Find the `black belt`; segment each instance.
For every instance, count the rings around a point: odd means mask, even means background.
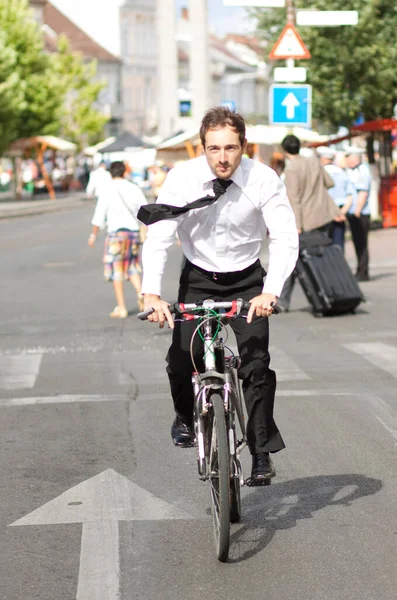
[[[209,279],[223,283],[232,283],[243,279],[257,269],[261,267],[260,260],[258,259],[252,264],[244,269],[239,271],[225,272],[218,272],[208,271],[192,263],[186,258],[186,263],[185,268],[190,268],[195,270],[199,272]]]

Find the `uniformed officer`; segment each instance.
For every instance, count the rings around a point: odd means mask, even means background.
[[[347,213],[353,202],[353,194],[355,194],[355,189],[349,180],[347,172],[339,166],[334,163],[337,152],[332,148],[324,146],[317,147],[317,153],[324,168],[334,181],[334,187],[328,189],[327,191],[333,199],[335,203],[340,209],[342,215],[346,217]],[[341,221],[333,221],[331,235],[333,243],[339,245],[343,251],[344,247],[346,220]]]
[[[362,161],[365,150],[356,146],[349,146],[345,151],[346,161],[348,169],[347,172],[349,180],[353,185],[354,190],[353,201],[347,215],[351,231],[357,257],[357,267],[356,276],[359,281],[369,281],[369,265],[368,236],[370,224],[370,209],[368,201],[371,187],[371,175],[368,165]]]

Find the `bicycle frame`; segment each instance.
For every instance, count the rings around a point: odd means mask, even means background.
[[[205,425],[204,420],[211,409],[211,393],[216,391],[221,393],[228,422],[228,432],[230,455],[233,459],[234,467],[234,477],[239,477],[240,485],[244,485],[244,481],[241,464],[239,459],[242,451],[247,445],[245,425],[242,403],[242,396],[240,383],[237,372],[238,366],[238,357],[225,357],[223,340],[219,335],[220,331],[213,332],[214,321],[223,315],[214,316],[212,306],[208,306],[201,316],[203,320],[203,336],[205,373],[193,372],[192,381],[195,399],[195,412],[194,417],[198,450],[198,469],[200,479],[207,480],[209,476],[208,471],[208,456],[206,452]],[[236,414],[242,434],[242,440],[238,441],[235,436],[234,423],[234,411]],[[216,303],[216,308],[230,308],[230,303]],[[217,371],[217,358],[223,367],[223,372]]]

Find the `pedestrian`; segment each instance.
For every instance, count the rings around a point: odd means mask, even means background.
[[[348,177],[353,186],[354,194],[353,202],[347,215],[357,258],[357,262],[356,277],[360,282],[369,280],[369,263],[368,236],[370,225],[370,213],[369,198],[371,187],[371,175],[368,165],[362,161],[365,150],[356,146],[349,146],[345,151]]]
[[[155,203],[156,202],[160,192],[162,186],[166,178],[167,172],[162,169],[159,165],[155,164],[149,168],[149,180]]]
[[[246,319],[231,320],[231,326],[235,333],[241,359],[240,370],[248,415],[247,434],[252,460],[252,478],[258,480],[273,477],[276,473],[268,452],[275,453],[286,447],[273,417],[276,383],[275,373],[270,367],[268,319],[286,278],[295,266],[298,250],[298,238],[294,216],[283,185],[274,170],[257,161],[242,157],[246,150],[245,123],[242,116],[225,107],[215,107],[205,114],[199,131],[204,155],[180,164],[169,172],[159,195],[159,204],[149,204],[140,211],[140,218],[147,224],[155,223],[148,228],[148,235],[143,248],[143,288],[145,309],[152,307],[156,310],[148,318],[163,327],[166,320],[173,331],[172,343],[167,355],[167,369],[175,412],[171,433],[174,445],[186,447],[194,441],[193,422],[193,407],[194,401],[191,377],[193,369],[189,348],[196,322],[174,323],[166,301],[161,299],[161,283],[167,251],[177,231],[186,260],[180,277],[178,302],[189,302],[211,298],[225,301],[240,298],[252,302]],[[266,282],[259,259],[265,228],[270,232],[270,256]],[[203,196],[207,199],[203,207],[186,212],[187,204]],[[200,369],[204,367],[200,348],[195,348],[195,359]],[[174,217],[181,209],[185,214]]]
[[[139,309],[143,310],[143,300],[141,294],[141,269],[139,255],[141,228],[137,215],[139,208],[146,203],[146,199],[140,188],[124,179],[125,167],[123,162],[116,161],[111,164],[110,169],[111,181],[98,190],[98,199],[92,222],[92,232],[89,237],[88,242],[89,246],[93,247],[100,228],[107,227],[107,235],[105,243],[104,261],[104,276],[107,281],[112,281],[117,302],[116,306],[109,316],[123,319],[128,316],[124,295],[124,281],[129,280],[135,288]]]
[[[327,190],[333,187],[334,183],[332,179],[322,166],[317,155],[305,156],[300,155],[300,140],[294,135],[290,134],[283,139],[282,146],[286,160],[286,167],[284,173],[284,181],[290,202],[295,215],[298,232],[300,234],[308,232],[322,232],[329,236],[333,221],[342,222],[345,218],[330,196]],[[297,275],[295,269],[285,282],[279,301],[279,307],[282,312],[289,312],[291,298]]]
[[[352,185],[345,170],[335,163],[335,158],[337,153],[335,150],[325,146],[321,146],[317,148],[317,153],[320,158],[320,162],[331,177],[335,185],[327,190],[328,192],[340,210],[342,215],[345,217],[353,202],[353,194]],[[340,221],[333,221],[331,231],[331,236],[333,244],[339,245],[343,252],[344,248],[346,221],[342,220]]]
[[[99,163],[98,167],[90,172],[89,177],[88,183],[86,189],[86,193],[88,198],[93,199],[98,197],[99,193],[103,186],[111,182],[111,176],[107,168],[107,163],[103,160]]]

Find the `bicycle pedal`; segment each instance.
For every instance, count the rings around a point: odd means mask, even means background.
[[[271,483],[271,479],[254,479],[250,477],[245,480],[244,484],[248,487],[260,487],[269,486]]]

